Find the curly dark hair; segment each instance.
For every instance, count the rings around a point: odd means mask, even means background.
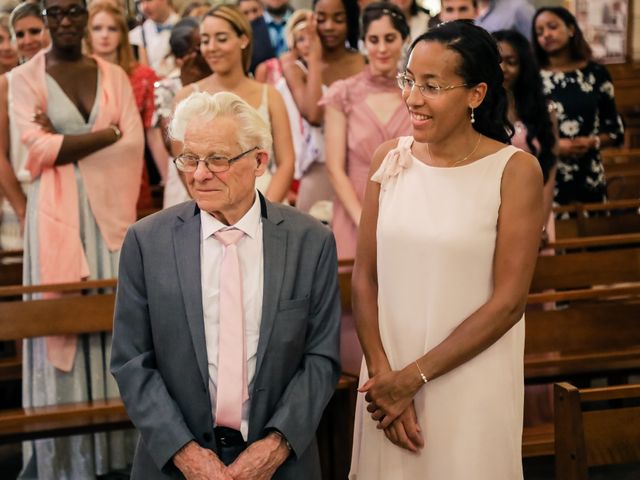
[[[541,46],[538,40],[535,24],[538,16],[545,12],[549,12],[557,16],[568,27],[573,28],[573,35],[569,40],[569,48],[571,59],[579,61],[583,60],[590,61],[592,58],[592,51],[584,37],[575,17],[570,11],[563,7],[542,7],[537,10],[533,18],[532,25],[532,41],[534,53],[539,65],[543,68],[549,66],[549,58],[548,54]]]
[[[513,85],[512,89],[517,115],[527,128],[527,144],[532,153],[537,157],[542,169],[546,184],[550,172],[555,164],[556,158],[553,151],[556,141],[552,123],[547,106],[548,102],[543,93],[543,88],[538,65],[533,55],[529,41],[520,33],[514,30],[500,30],[492,34],[496,41],[508,43],[516,52],[519,63],[519,74]],[[541,148],[536,148],[534,142],[536,138]]]
[[[501,67],[501,57],[496,43],[492,36],[485,30],[477,26],[471,20],[456,20],[438,25],[415,39],[410,48],[409,56],[419,42],[438,42],[460,55],[461,60],[456,73],[462,78],[469,88],[484,82],[487,86],[487,90],[484,100],[475,110],[475,118],[474,129],[483,135],[504,143],[508,143],[514,131],[513,125],[509,121],[507,117],[507,99],[505,90],[503,86],[503,73]]]

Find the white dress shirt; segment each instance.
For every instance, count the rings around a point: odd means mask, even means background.
[[[145,20],[142,24],[136,27],[129,32],[129,39],[131,44],[145,48],[150,67],[154,70],[159,77],[164,78],[175,68],[174,58],[171,52],[169,41],[171,34],[171,27],[180,20],[180,16],[173,11],[162,25],[162,31],[158,32],[158,25],[153,21],[149,19]],[[144,30],[144,40],[142,33]]]
[[[255,200],[251,208],[233,227],[246,233],[236,244],[240,263],[241,274],[247,362],[247,378],[249,398],[243,405],[240,431],[246,441],[248,434],[249,409],[253,387],[253,379],[256,369],[256,359],[262,314],[263,292],[263,231],[261,217],[260,201],[256,192]],[[213,412],[215,419],[218,365],[219,313],[220,272],[224,245],[212,235],[218,231],[228,227],[207,212],[201,210],[201,279],[205,337],[208,362],[209,387]]]

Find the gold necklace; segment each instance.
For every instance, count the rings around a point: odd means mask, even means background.
[[[469,154],[453,163],[446,168],[450,168],[455,167],[458,165],[464,162],[470,158],[476,151],[479,145],[482,138],[482,134],[478,134],[478,139],[475,146],[471,152]],[[430,163],[433,163],[432,157],[430,152],[429,143],[426,143],[427,149],[428,154]]]

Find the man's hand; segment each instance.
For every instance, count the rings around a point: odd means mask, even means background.
[[[224,465],[213,451],[200,447],[195,441],[191,441],[179,450],[173,457],[173,461],[177,468],[180,470],[187,480],[234,480],[227,470],[226,466]]]
[[[278,468],[288,457],[290,453],[288,448],[283,438],[275,433],[271,433],[263,439],[252,443],[228,468],[229,473],[234,480],[270,480]]]

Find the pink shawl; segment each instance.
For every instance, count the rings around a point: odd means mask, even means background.
[[[45,51],[38,54],[30,61],[12,70],[11,86],[17,125],[23,142],[29,151],[25,165],[33,179],[40,177],[40,186],[38,202],[38,249],[41,284],[76,282],[91,276],[81,241],[77,186],[73,164],[58,166],[54,165],[64,139],[63,135],[46,133],[31,120],[36,109],[47,112],[47,90],[45,80]],[[100,73],[101,89],[96,99],[99,109],[92,131],[102,130],[113,124],[120,128],[123,137],[116,142],[82,159],[78,164],[90,206],[100,231],[110,252],[120,249],[126,230],[136,219],[136,203],[140,187],[144,144],[143,129],[128,77],[121,68],[95,57]],[[76,351],[76,338],[48,337],[47,356],[54,366],[65,371],[71,371]]]

